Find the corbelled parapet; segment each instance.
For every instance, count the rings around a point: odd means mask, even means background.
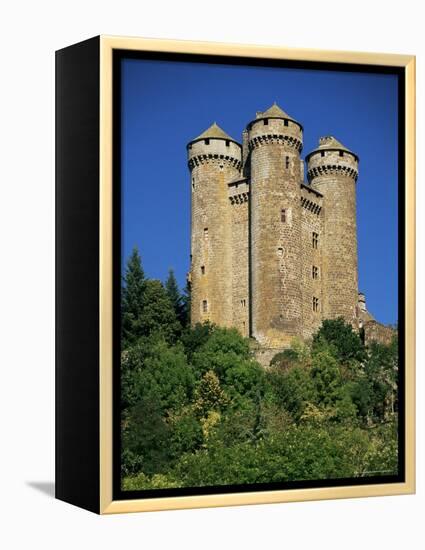
[[[276,103],[264,112],[257,112],[256,118],[249,123],[247,128],[249,133],[249,149],[252,150],[263,145],[270,144],[278,144],[283,146],[288,149],[293,149],[300,154],[302,150],[303,142],[303,129],[301,124],[284,112]]]
[[[224,163],[229,164],[240,171],[242,166],[242,151],[241,146],[237,141],[232,138],[214,122],[209,128],[196,138],[189,142],[187,147],[188,153],[188,165],[191,170],[196,166],[204,164],[216,164],[219,166]]]
[[[343,145],[338,140],[332,136],[326,136],[320,138],[318,147],[308,154],[306,158],[308,168],[307,175],[309,182],[313,183],[315,178],[319,178],[325,175],[331,175],[349,177],[357,181],[358,175],[358,156]]]

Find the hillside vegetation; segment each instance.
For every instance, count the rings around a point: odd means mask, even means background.
[[[171,270],[166,284],[145,277],[138,252],[134,251],[128,262],[122,290],[122,358],[121,363],[122,489],[129,490],[328,479],[397,474],[397,407],[398,350],[396,339],[388,346],[374,344],[366,349],[357,334],[341,319],[325,321],[309,344],[294,341],[291,348],[275,356],[268,369],[263,369],[252,356],[249,340],[245,339],[234,329],[223,329],[207,323],[191,328],[189,322],[190,294],[187,290],[181,295]]]

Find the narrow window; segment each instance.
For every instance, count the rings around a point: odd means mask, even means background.
[[[278,247],[277,252],[279,256],[283,256],[283,248],[279,248]]]
[[[205,139],[204,141],[206,145],[209,145],[210,140],[209,139]]]
[[[325,152],[323,151],[321,151],[321,157],[324,157],[325,156]]]
[[[268,119],[264,119],[263,121],[264,125],[268,125]]]
[[[290,163],[289,156],[286,156],[285,159],[285,168],[288,169],[289,169]]]
[[[208,304],[207,300],[203,300],[202,303],[202,310],[204,313],[208,312]]]
[[[318,267],[316,266],[312,266],[312,278],[314,279],[318,279]]]
[[[228,147],[230,146],[230,141],[228,140],[227,139],[225,143],[227,148]]]
[[[192,178],[192,190],[195,190],[195,180],[196,179]]]
[[[315,249],[319,248],[318,247],[318,241],[319,237],[318,233],[314,232],[312,234],[312,247]]]
[[[343,151],[339,151],[339,155],[340,157],[344,157],[344,152]]]
[[[318,312],[319,310],[319,301],[317,297],[313,297],[313,312]]]
[[[247,300],[243,299],[242,298],[241,303],[242,308],[245,308],[246,306],[246,301]]]
[[[285,119],[284,122],[284,126],[288,126],[288,120]]]
[[[286,223],[287,219],[286,221],[286,209],[281,209],[281,221],[282,223]]]
[[[205,267],[203,264],[201,267],[201,274],[204,275],[205,275]]]
[[[208,238],[208,228],[204,228],[204,239],[207,240]]]

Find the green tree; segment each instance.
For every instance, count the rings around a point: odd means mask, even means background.
[[[316,400],[317,402],[326,406],[334,404],[339,392],[342,382],[341,373],[337,361],[330,351],[323,349],[313,355],[312,360],[311,375],[316,391]]]
[[[232,354],[243,359],[250,359],[251,355],[248,340],[242,337],[238,330],[234,328],[228,329],[227,328],[215,327],[204,346],[204,349],[215,353]]]
[[[363,371],[362,371],[355,381],[349,382],[348,387],[352,401],[355,405],[357,409],[359,421],[366,425],[370,421],[373,404],[373,389],[370,380]]]
[[[184,314],[183,309],[183,302],[175,276],[173,269],[169,269],[168,276],[165,285],[165,289],[173,307],[175,312],[176,317],[181,324],[182,324]]]
[[[147,395],[154,395],[162,413],[179,410],[191,400],[195,385],[195,379],[193,371],[188,364],[183,349],[181,345],[170,345],[157,333],[154,337],[142,338],[126,352],[122,361],[125,377],[122,377],[122,387],[123,409],[133,406],[139,402]]]
[[[282,369],[288,369],[295,365],[298,361],[299,357],[295,350],[290,348],[276,354],[272,359],[270,363],[270,367],[277,366]]]
[[[127,262],[121,293],[121,322],[123,347],[125,347],[136,339],[142,334],[141,325],[144,302],[144,294],[146,285],[146,281],[139,253],[137,247],[134,247],[130,256]]]
[[[217,376],[224,390],[231,400],[237,400],[241,398],[256,399],[258,394],[262,395],[264,391],[264,371],[261,367],[251,356],[248,341],[242,337],[236,329],[228,329],[215,326],[208,338],[192,356],[192,363],[197,374],[201,376],[208,371],[212,370]]]
[[[385,421],[392,417],[396,411],[398,406],[397,399],[398,375],[398,350],[397,341],[395,338],[391,345],[385,345],[373,342],[369,349],[369,356],[365,365],[365,371],[369,384],[371,396],[370,403],[370,413],[373,419],[377,421]]]
[[[240,399],[235,403],[228,403],[226,407],[221,414],[219,423],[214,427],[214,431],[210,436],[208,440],[208,448],[213,448],[229,447],[239,443],[249,442],[252,443],[261,436],[260,429],[264,427],[259,425],[259,420],[263,420],[258,404],[255,400],[246,398]]]
[[[222,389],[218,378],[214,372],[210,370],[205,373],[199,383],[195,392],[194,411],[201,417],[207,416],[208,412],[212,410],[220,410],[227,402],[227,397],[225,393]]]
[[[163,416],[160,404],[154,391],[146,392],[141,400],[127,411],[123,418],[122,439],[122,471],[124,475],[133,475],[142,471],[148,474],[161,472],[167,468],[170,459],[169,440],[171,431]]]
[[[275,365],[266,374],[268,383],[270,390],[269,399],[283,409],[288,411],[297,422],[301,418],[308,403],[315,402],[317,398],[316,391],[309,368],[305,365],[301,365],[294,367],[287,371]]]
[[[190,282],[191,281],[187,280],[181,299],[182,307],[181,322],[184,327],[189,327],[191,322],[191,287]]]
[[[123,403],[122,418],[123,449],[122,462],[125,475],[134,474],[141,471],[147,474],[159,473],[166,471],[175,456],[176,449],[171,444],[175,427],[174,421],[191,401],[194,391],[195,381],[192,369],[188,366],[182,346],[170,346],[157,334],[148,338],[144,337],[126,351],[123,359],[122,398]]]
[[[142,472],[136,475],[124,477],[122,483],[122,491],[131,491],[147,489],[165,489],[179,487],[178,482],[169,475],[159,474],[148,476]]]
[[[184,331],[181,338],[183,345],[189,361],[191,361],[195,352],[208,341],[209,338],[215,327],[209,322],[204,323],[198,323],[193,327],[188,326]]]
[[[365,360],[366,356],[366,350],[358,334],[354,332],[352,326],[345,322],[343,318],[324,320],[320,328],[313,338],[313,349],[320,346],[323,341],[330,345],[336,358],[343,363],[348,363],[353,360],[361,362]]]
[[[143,300],[142,316],[139,322],[140,330],[140,335],[147,336],[155,333],[159,333],[163,335],[167,341],[171,342],[175,340],[176,335],[181,332],[181,326],[177,319],[173,306],[169,297],[161,282],[157,280],[146,279]]]
[[[197,451],[201,446],[203,442],[203,431],[200,419],[195,417],[192,412],[191,407],[188,407],[179,414],[173,417],[171,421],[172,432],[170,438],[169,443],[171,459],[174,461],[181,457],[185,453],[192,453]]]
[[[301,480],[335,479],[362,475],[366,466],[365,457],[372,447],[369,435],[360,429],[335,426],[291,425],[285,430],[255,442],[247,441],[226,445],[212,439],[206,448],[196,453],[183,455],[173,471],[173,477],[179,479],[184,486],[282,482]]]
[[[321,411],[326,413],[330,419],[335,420],[345,421],[349,419],[353,420],[356,415],[357,411],[351,397],[351,384],[346,382],[342,374],[342,367],[332,353],[332,347],[322,346],[312,354],[311,376],[316,390],[316,398],[315,403]]]
[[[378,474],[389,475],[398,473],[398,421],[391,422],[378,425],[368,430],[369,437],[371,442],[367,455],[364,457],[362,462],[363,474],[377,475]]]
[[[222,328],[206,323],[180,329],[172,296],[176,297],[176,286],[169,277],[166,288],[158,281],[146,280],[141,272],[143,291],[132,340],[123,350],[121,363],[122,417],[122,469],[126,489],[141,489],[228,484],[261,483],[299,480],[337,478],[392,473],[397,472],[397,405],[398,352],[396,340],[390,347],[374,343],[366,349],[350,326],[341,320],[325,321],[310,346],[294,341],[290,349],[279,354],[266,371],[254,360],[249,341],[233,329]]]

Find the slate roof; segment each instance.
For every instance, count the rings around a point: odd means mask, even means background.
[[[266,118],[281,118],[291,120],[295,122],[297,122],[296,120],[289,115],[279,106],[278,106],[276,102],[273,105],[265,111],[263,112],[257,112],[256,117],[257,119]]]
[[[237,141],[230,136],[219,126],[214,122],[211,126],[194,139],[191,141],[196,141],[210,138],[217,139],[230,140],[237,143]]]
[[[306,157],[310,157],[313,153],[325,150],[339,150],[347,152],[353,155],[358,160],[358,156],[352,151],[345,146],[333,136],[324,136],[319,139],[319,143],[318,147],[311,151]]]

